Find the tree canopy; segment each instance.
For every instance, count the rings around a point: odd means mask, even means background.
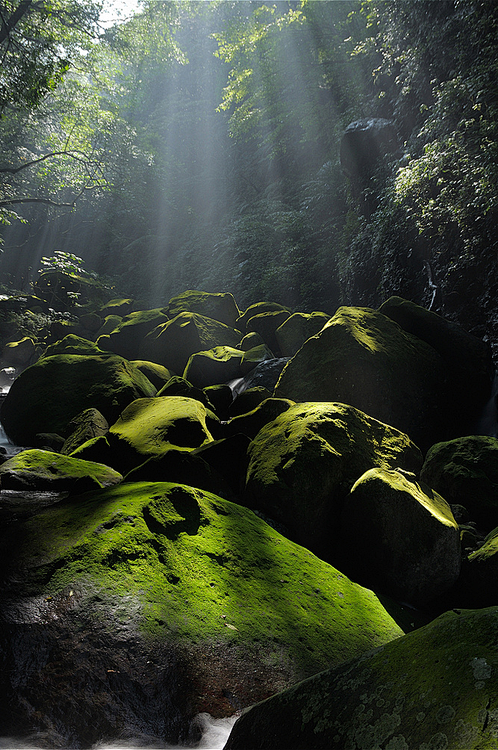
[[[449,310],[456,302],[455,291],[469,266],[489,268],[497,207],[497,92],[494,80],[498,17],[493,0],[420,0],[415,3],[404,0],[309,0],[180,2],[143,0],[136,15],[108,28],[99,25],[100,2],[61,0],[4,0],[0,5],[2,67],[0,75],[0,211],[5,223],[0,272],[17,275],[17,285],[27,284],[41,257],[60,251],[75,254],[97,272],[113,276],[124,292],[159,302],[184,288],[231,289],[244,304],[268,296],[292,307],[332,309],[342,302],[377,304],[387,294],[402,294],[431,305],[436,286]],[[346,125],[362,118],[388,118],[399,135],[399,150],[385,157],[363,191],[375,197],[368,216],[342,170],[338,154]]]

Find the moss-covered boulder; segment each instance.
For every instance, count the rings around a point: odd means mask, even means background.
[[[231,418],[245,414],[251,411],[261,404],[265,400],[271,397],[271,392],[265,388],[260,386],[245,390],[234,399],[229,409],[229,414]]]
[[[170,371],[163,366],[153,362],[149,362],[142,360],[133,360],[132,364],[140,370],[156,388],[158,392],[171,379],[172,375]]]
[[[123,480],[122,475],[108,466],[63,455],[45,450],[35,449],[22,451],[6,461],[0,467],[0,485],[2,489],[15,490],[25,489],[34,490],[69,491],[82,493],[92,489],[102,488],[118,484]]]
[[[250,411],[234,417],[229,420],[228,424],[224,426],[224,435],[228,437],[239,434],[243,434],[253,439],[264,426],[289,409],[295,403],[287,399],[277,399],[272,397],[263,400],[255,407]]]
[[[444,369],[441,357],[431,346],[404,330],[388,317],[368,308],[341,307],[317,335],[307,340],[285,368],[276,387],[275,395],[297,401],[337,401],[352,405],[377,419],[405,432],[424,450],[446,434],[440,406],[444,382]]]
[[[272,312],[280,312],[284,311],[290,313],[289,309],[278,303],[266,301],[260,301],[252,304],[241,314],[236,323],[236,327],[245,333],[247,332],[247,324],[250,319],[257,315]]]
[[[144,359],[141,355],[141,348],[144,337],[155,328],[169,319],[161,308],[133,312],[125,316],[109,334],[100,335],[97,342],[100,349],[112,352],[130,360]]]
[[[61,454],[69,455],[87,441],[106,434],[109,429],[109,424],[103,415],[96,408],[89,408],[74,417],[69,423],[67,427],[68,436],[61,447]]]
[[[9,698],[11,721],[47,733],[46,742],[54,744],[57,731],[59,746],[89,747],[99,740],[146,733],[171,743],[187,737],[191,718],[201,710],[219,716],[262,699],[329,665],[337,665],[403,634],[374,593],[357,585],[306,550],[285,539],[247,509],[200,490],[169,483],[130,483],[84,495],[43,510],[20,526],[17,538],[11,538],[8,575],[16,575],[15,588],[5,594],[17,601],[7,609],[7,618],[23,618],[28,627],[20,632],[12,626],[3,631],[0,677],[0,694]],[[19,673],[22,663],[22,682],[11,683],[10,676]]]
[[[225,383],[241,376],[241,364],[245,353],[235,348],[228,346],[218,346],[206,351],[202,351],[192,354],[188,361],[182,376],[197,387],[202,388],[220,383]]]
[[[445,389],[443,395],[446,405],[445,418],[448,422],[448,433],[453,436],[470,434],[476,430],[478,420],[483,408],[490,397],[494,369],[491,357],[491,348],[489,343],[470,334],[458,325],[410,301],[397,297],[391,297],[379,308],[380,312],[394,320],[406,331],[429,344],[438,352],[444,362],[446,378]]]
[[[122,316],[109,314],[105,317],[100,328],[96,333],[96,340],[102,335],[109,334],[118,328],[119,325],[122,321]]]
[[[246,326],[247,332],[255,332],[259,334],[265,343],[274,354],[276,356],[281,356],[277,340],[275,333],[278,327],[286,320],[290,317],[290,312],[286,310],[279,310],[277,311],[269,311],[255,315],[248,320]]]
[[[423,459],[418,449],[405,434],[374,419],[353,407],[338,403],[313,402],[293,405],[261,429],[250,446],[245,499],[249,506],[264,513],[287,527],[294,539],[329,561],[337,560],[337,542],[340,516],[344,502],[354,484],[364,472],[373,467],[388,469],[399,467],[409,471],[419,471]]]
[[[158,391],[157,396],[159,397],[170,396],[181,396],[197,400],[209,408],[210,406],[210,402],[207,393],[203,390],[194,386],[194,385],[184,378],[180,376],[172,376],[162,388]]]
[[[34,437],[41,432],[53,432],[65,436],[71,419],[87,408],[97,408],[111,424],[125,407],[137,398],[154,396],[156,390],[144,375],[128,361],[120,357],[111,355],[83,356],[72,354],[60,354],[43,358],[20,374],[13,384],[1,408],[0,418],[7,434],[15,444],[28,446],[33,444]]]
[[[180,313],[185,312],[190,312],[197,313],[205,317],[216,320],[232,328],[236,327],[236,322],[240,315],[240,311],[231,293],[211,293],[194,290],[188,290],[170,299],[166,309],[168,316],[173,318]]]
[[[427,453],[421,473],[421,477],[424,482],[442,494],[449,503],[463,505],[467,510],[471,519],[488,531],[498,525],[498,439],[486,436],[473,435],[435,444]]]
[[[245,376],[261,363],[273,359],[275,355],[270,350],[266,344],[262,344],[245,351],[242,358],[240,370],[242,375]]]
[[[140,357],[163,365],[177,374],[182,374],[191,355],[197,352],[206,351],[218,346],[226,346],[236,348],[243,335],[239,331],[220,322],[196,313],[182,312],[171,320],[160,325],[148,334],[144,340]]]
[[[296,312],[283,321],[283,323],[276,329],[275,335],[278,347],[282,356],[291,357],[295,354],[306,340],[320,331],[326,323],[330,320],[331,316],[323,312],[302,313]]]
[[[43,356],[54,356],[60,354],[74,354],[83,356],[88,355],[102,355],[102,350],[93,342],[80,336],[73,334],[68,334],[61,339],[47,346]]]
[[[429,624],[352,662],[326,671],[252,708],[237,720],[224,750],[304,750],[310,748],[314,750],[443,750],[490,750],[498,747],[498,652],[496,648],[496,634],[498,627],[498,607],[481,610],[458,610],[445,613]]]
[[[162,397],[138,399],[125,408],[118,419],[109,429],[108,439],[116,454],[115,460],[111,465],[128,466],[129,469],[141,463],[148,457],[162,455],[172,447],[195,448],[213,439],[209,429],[209,424],[218,421],[214,414],[198,401],[189,397]]]
[[[355,482],[345,502],[341,517],[341,534],[343,545],[344,570],[363,584],[416,606],[422,606],[447,592],[455,583],[460,573],[461,553],[459,529],[448,503],[436,492],[398,471],[376,468],[368,471]]]
[[[237,347],[244,351],[248,351],[253,348],[258,347],[264,343],[262,337],[257,333],[253,331],[245,335]]]
[[[153,455],[127,473],[125,477],[127,482],[169,482],[183,484],[213,493],[219,496],[233,501],[237,499],[229,484],[225,481],[222,475],[213,469],[209,463],[200,455],[196,455],[194,451],[171,448],[160,455]]]

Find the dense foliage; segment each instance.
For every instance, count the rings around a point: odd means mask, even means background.
[[[394,292],[458,317],[469,286],[482,296],[481,312],[467,313],[466,325],[486,333],[486,308],[491,306],[496,251],[498,91],[495,84],[498,8],[492,0],[373,0],[340,2],[313,0],[178,2],[143,2],[135,17],[85,37],[76,33],[83,15],[94,24],[97,3],[8,1],[0,4],[3,31],[22,6],[33,5],[32,12],[9,33],[10,47],[1,47],[5,62],[23,54],[27,67],[2,67],[1,90],[12,91],[13,70],[27,82],[14,88],[27,96],[1,100],[0,210],[6,223],[1,271],[20,287],[29,285],[42,258],[59,251],[78,255],[94,271],[114,278],[121,291],[158,304],[184,288],[231,289],[243,305],[265,297],[304,309],[333,309],[342,302],[375,305]],[[338,163],[342,133],[350,121],[373,117],[390,118],[399,133],[399,150],[379,163],[376,173],[363,188],[373,209],[366,213]],[[38,30],[37,50],[29,49],[30,25],[44,17],[55,19]]]

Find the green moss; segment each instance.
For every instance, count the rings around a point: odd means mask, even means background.
[[[215,415],[207,410],[205,406],[195,399],[177,396],[167,396],[148,399],[137,399],[126,408],[109,431],[109,436],[115,436],[128,445],[141,455],[161,455],[172,445],[191,448],[198,447],[206,441],[212,440],[206,421],[209,417],[217,422]]]
[[[243,643],[274,642],[276,651],[284,647],[303,669],[312,671],[327,663],[338,663],[402,634],[373,593],[353,583],[306,550],[285,539],[248,510],[209,493],[181,485],[166,483],[135,483],[84,495],[72,503],[52,507],[26,523],[23,562],[32,568],[31,585],[51,594],[82,579],[112,593],[140,599],[143,630],[156,636],[182,638],[195,642],[205,639]]]
[[[100,488],[122,482],[122,475],[110,468],[102,464],[63,455],[49,451],[37,449],[28,449],[17,454],[3,463],[0,467],[1,484],[4,489],[16,489],[24,486],[38,490],[49,489],[58,490],[81,486],[80,492],[93,485]]]
[[[227,748],[257,747],[270,750],[295,750],[308,747],[324,750],[360,750],[414,748],[418,750],[480,750],[498,748],[498,713],[495,707],[498,698],[496,636],[498,608],[448,612],[426,626],[350,663],[322,673],[256,706],[245,714],[230,739]]]
[[[231,327],[235,327],[235,324],[240,314],[238,307],[231,293],[211,293],[194,290],[188,290],[170,299],[167,308],[168,314],[173,317],[182,312],[194,312],[221,322]]]
[[[125,407],[136,398],[153,396],[156,391],[148,379],[128,361],[115,355],[87,356],[72,354],[59,354],[42,358],[35,364],[23,371],[13,384],[2,406],[2,423],[13,442],[19,445],[33,445],[37,433],[50,432],[64,435],[71,419],[87,408],[97,408],[111,424]]]
[[[73,334],[69,334],[62,339],[48,346],[43,356],[53,356],[59,354],[96,355],[100,355],[103,353],[96,344],[79,336]]]

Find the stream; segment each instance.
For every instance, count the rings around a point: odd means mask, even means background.
[[[192,746],[198,750],[222,750],[238,715],[219,719],[216,719],[205,713],[198,715],[197,719],[203,728],[204,732],[200,742]],[[153,738],[141,738],[137,739],[117,740],[110,743],[99,743],[93,746],[92,750],[143,750],[147,748],[151,750],[185,750],[187,746],[165,744]],[[47,746],[42,741],[37,741],[37,736],[21,739],[8,737],[0,738],[0,750],[46,750]]]

